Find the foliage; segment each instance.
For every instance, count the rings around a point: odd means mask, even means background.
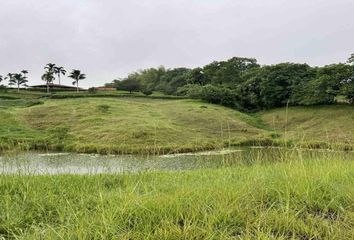
[[[140,90],[141,86],[140,82],[138,80],[131,78],[130,78],[117,82],[117,90],[120,90],[129,91],[130,93],[134,92],[138,92]]]
[[[201,98],[206,101],[210,103],[217,104],[234,108],[239,108],[238,104],[237,103],[237,95],[232,91],[228,88],[224,87],[220,87],[209,84],[202,88],[201,94]]]
[[[88,89],[88,93],[93,94],[97,93],[97,89],[94,87],[92,87]]]
[[[342,239],[352,239],[354,223],[354,193],[353,189],[354,175],[354,158],[337,153],[313,154],[305,158],[301,151],[295,150],[287,154],[279,150],[281,156],[265,163],[261,153],[250,163],[231,166],[227,164],[243,160],[236,157],[225,157],[224,166],[217,169],[203,169],[188,171],[164,172],[146,172],[134,174],[60,175],[37,175],[5,174],[0,176],[0,201],[2,205],[0,227],[3,239],[138,239],[156,240],[165,239]]]
[[[334,64],[321,67],[312,67],[306,64],[288,63],[283,63],[267,66],[260,66],[256,59],[235,57],[225,61],[215,61],[203,67],[199,67],[192,69],[182,68],[170,69],[166,69],[162,67],[143,70],[130,74],[127,78],[122,81],[115,80],[110,84],[116,86],[121,82],[126,81],[140,82],[141,90],[158,91],[168,95],[189,96],[187,97],[204,99],[211,102],[227,106],[231,106],[244,111],[256,111],[289,105],[305,105],[334,104],[338,96],[344,96],[350,104],[354,102],[354,88],[353,84],[354,74],[354,65],[348,65],[354,62],[353,55],[348,61],[349,64]],[[201,94],[201,90],[205,85],[204,95]]]
[[[142,93],[147,96],[149,96],[153,94],[153,91],[152,91],[148,89],[144,89],[143,91],[142,89]]]
[[[12,85],[18,86],[17,87],[18,92],[21,86],[26,86],[26,84],[28,81],[26,77],[26,76],[21,73],[9,73],[7,76],[9,83],[10,87]]]
[[[202,86],[198,84],[188,84],[178,88],[176,94],[179,96],[186,96],[192,98],[201,98],[202,94],[202,92],[203,86]]]
[[[74,86],[75,84],[77,88],[77,92],[79,92],[79,81],[86,79],[86,75],[80,72],[82,71],[78,70],[75,70],[76,69],[72,70],[72,71],[68,77],[73,79],[74,81],[72,83]]]
[[[54,72],[58,77],[59,81],[59,85],[61,84],[60,77],[61,79],[61,75],[65,75],[66,73],[66,69],[65,71],[64,67],[55,66],[54,68]]]

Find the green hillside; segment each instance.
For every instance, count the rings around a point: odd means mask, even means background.
[[[17,139],[21,142],[32,141],[37,148],[44,148],[84,152],[115,153],[155,153],[187,151],[193,151],[240,144],[246,141],[260,141],[268,136],[267,131],[256,127],[257,122],[250,116],[230,109],[193,100],[163,100],[139,98],[81,98],[79,99],[48,100],[41,104],[30,107],[8,107],[2,110],[3,117],[1,127],[2,138],[10,133],[12,138],[7,140],[14,143]],[[19,133],[20,139],[13,135],[14,130]]]
[[[53,99],[36,98],[11,99],[0,99],[0,149],[13,148],[48,150],[69,151],[92,153],[152,153],[157,154],[173,152],[186,152],[219,148],[223,147],[245,145],[275,145],[292,144],[310,147],[342,147],[352,149],[354,144],[354,131],[352,127],[354,116],[354,106],[342,105],[307,107],[295,107],[270,110],[255,114],[245,114],[229,108],[210,104],[198,100],[178,99],[160,99],[131,97],[83,97],[79,98]]]
[[[284,108],[271,110],[261,114],[262,120],[272,129],[278,132],[285,139],[291,140],[296,143],[306,144],[319,147],[322,145],[345,145],[349,146],[354,144],[354,107],[349,105],[334,105],[330,106],[302,107],[293,107],[288,109],[288,111]]]

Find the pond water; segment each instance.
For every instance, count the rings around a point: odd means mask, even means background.
[[[217,168],[233,166],[242,164],[249,165],[256,163],[268,163],[301,159],[333,159],[354,160],[354,152],[339,152],[323,150],[281,149],[283,148],[240,148],[217,151],[183,154],[156,156],[115,155],[100,155],[65,153],[50,153],[28,152],[13,155],[4,155],[0,156],[0,174],[13,174],[15,173],[32,175],[37,174],[90,174],[135,172],[158,171],[172,171],[189,170],[203,168]]]

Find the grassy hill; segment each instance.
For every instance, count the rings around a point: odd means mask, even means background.
[[[258,127],[256,121],[250,116],[230,109],[193,100],[164,100],[140,98],[81,98],[77,99],[47,100],[36,106],[27,107],[22,105],[20,107],[8,106],[1,110],[4,117],[0,121],[1,125],[0,132],[2,139],[14,143],[18,141],[22,143],[29,143],[28,148],[43,148],[84,152],[115,153],[155,153],[189,151],[201,150],[240,144],[247,141],[263,141],[270,133]],[[12,134],[18,132],[17,136]]]
[[[354,143],[354,106],[346,105],[334,105],[332,106],[298,107],[292,107],[287,110],[284,108],[267,111],[261,114],[262,120],[272,129],[282,135],[283,139],[290,140],[295,143],[317,147],[333,145],[352,146]]]
[[[354,116],[354,106],[342,105],[307,107],[298,107],[275,109],[251,115],[242,113],[228,108],[209,104],[197,100],[179,99],[158,99],[142,97],[87,97],[73,98],[57,99],[48,99],[37,93],[9,94],[0,100],[0,149],[11,149],[17,147],[24,149],[59,150],[92,153],[160,153],[193,151],[220,148],[230,146],[246,145],[293,144],[310,147],[337,147],[353,149],[354,143],[354,131],[352,127]]]

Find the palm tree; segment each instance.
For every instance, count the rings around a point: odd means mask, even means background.
[[[12,73],[8,73],[5,77],[4,79],[7,80],[13,79],[12,78],[14,74]]]
[[[81,73],[81,71],[79,70],[75,70],[76,69],[72,70],[72,71],[69,76],[70,78],[74,79],[73,84],[74,86],[75,84],[77,88],[77,92],[79,92],[79,81],[85,79],[86,79],[86,75]]]
[[[55,79],[54,75],[53,77],[53,72],[48,71],[46,72],[42,75],[41,79],[46,82],[47,88],[47,93],[49,93],[49,83],[52,83]]]
[[[55,71],[56,64],[50,63],[49,63],[43,68],[46,70],[48,71],[46,72],[54,73]]]
[[[9,85],[17,85],[17,90],[19,93],[20,89],[20,86],[24,85],[28,82],[25,76],[20,73],[16,73],[14,74],[10,74]]]
[[[61,75],[65,75],[66,74],[66,70],[62,67],[59,67],[55,66],[54,68],[54,72],[58,77],[59,81],[59,85],[61,85],[60,77]]]
[[[10,84],[11,79],[12,80],[14,73],[8,73],[4,78],[4,80],[8,80],[9,84],[7,84],[11,86],[13,84]]]
[[[4,79],[2,75],[1,74],[0,77],[0,84]]]

